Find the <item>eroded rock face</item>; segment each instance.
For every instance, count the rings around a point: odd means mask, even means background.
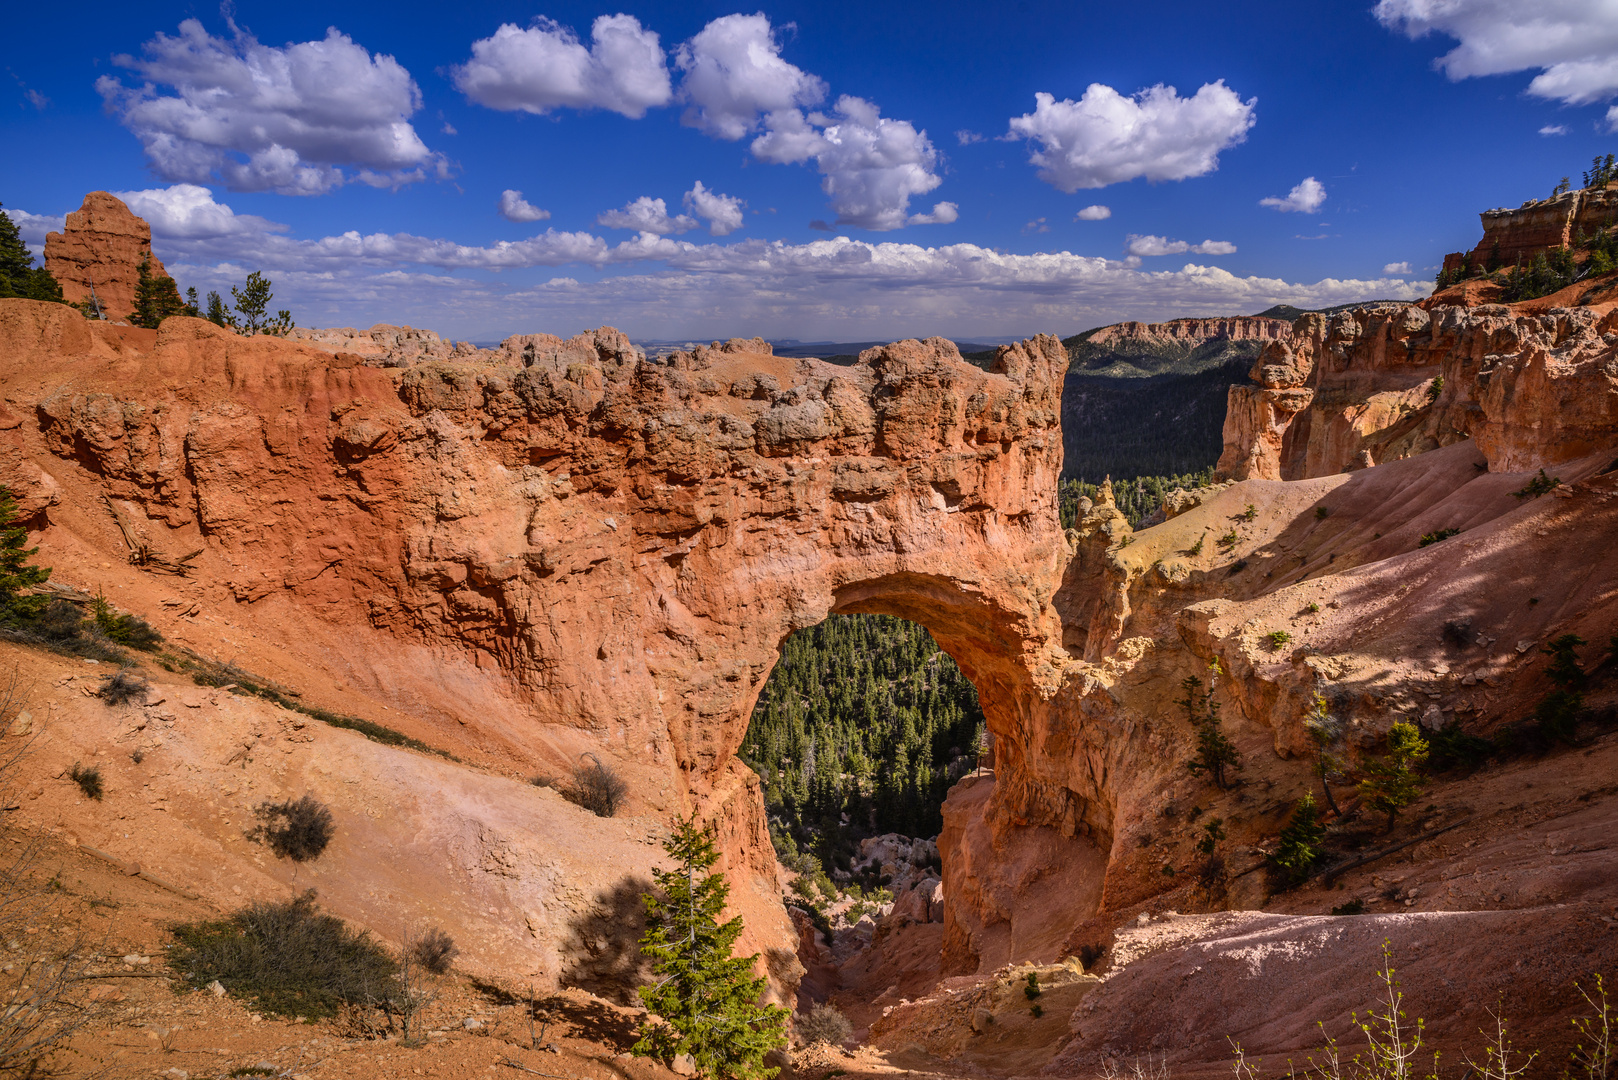
[[[1409,456],[1474,438],[1494,471],[1524,471],[1576,458],[1610,442],[1618,417],[1618,319],[1612,304],[1532,314],[1499,304],[1476,307],[1389,305],[1300,318],[1290,339],[1270,345],[1252,369],[1253,386],[1231,387],[1218,472],[1224,478],[1298,479],[1329,475]]]
[[[1141,344],[1199,342],[1218,339],[1275,341],[1287,338],[1291,332],[1291,324],[1284,319],[1239,316],[1219,318],[1188,318],[1169,320],[1161,323],[1123,322],[1106,327],[1087,338],[1091,345],[1102,346],[1126,342]]]
[[[63,307],[8,300],[0,308],[7,394],[28,396],[28,440],[41,456],[86,469],[164,545],[202,539],[208,567],[243,605],[284,597],[325,619],[467,656],[501,686],[518,715],[498,722],[537,747],[559,731],[609,759],[663,774],[677,801],[716,822],[755,947],[792,939],[779,904],[757,780],[734,756],[783,637],[834,612],[886,612],[922,622],[957,659],[997,715],[1056,687],[1064,657],[1051,597],[1069,552],[1056,522],[1059,388],[1067,357],[1052,336],[1002,348],[992,373],[963,362],[949,341],[905,342],[867,351],[853,368],[774,357],[762,341],[736,341],[651,363],[619,332],[605,328],[567,341],[536,334],[506,341],[492,362],[431,361],[389,370],[293,341],[239,337],[199,319],[172,318],[145,342],[127,342]]]
[[[151,227],[111,193],[98,191],[87,194],[80,209],[67,215],[63,232],[47,233],[44,254],[45,266],[62,286],[64,299],[73,304],[90,297],[93,290],[107,319],[126,319],[133,310],[138,276],[137,269],[143,258],[150,258],[150,272],[154,275],[168,276],[161,262],[151,253]]]

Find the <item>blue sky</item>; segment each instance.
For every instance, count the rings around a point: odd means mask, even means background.
[[[1254,312],[1280,300],[1305,306],[1424,294],[1443,253],[1475,244],[1480,210],[1539,197],[1618,143],[1618,0],[1393,0],[1314,3],[1005,3],[991,4],[432,4],[81,5],[65,33],[60,9],[29,4],[7,18],[0,197],[34,243],[91,189],[119,191],[154,225],[154,246],[183,287],[224,288],[260,268],[301,325],[413,324],[470,340],[614,324],[643,339],[754,336],[850,340],[934,334],[981,340],[1076,330],[1123,319]]]

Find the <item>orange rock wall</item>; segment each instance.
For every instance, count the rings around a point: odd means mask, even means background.
[[[134,307],[139,264],[145,256],[151,258],[150,271],[156,275],[168,276],[161,262],[151,254],[151,227],[111,193],[98,191],[87,194],[80,210],[67,214],[64,230],[47,234],[44,256],[45,266],[62,286],[64,298],[71,304],[89,298],[93,290],[107,319],[116,320],[127,319]]]

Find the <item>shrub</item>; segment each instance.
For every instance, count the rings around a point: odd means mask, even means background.
[[[1187,549],[1187,554],[1194,556],[1200,556],[1203,551],[1206,538],[1206,533],[1200,535],[1196,542],[1191,548]]]
[[[93,619],[96,626],[106,638],[118,644],[153,653],[163,640],[162,635],[141,618],[130,614],[115,612],[103,597],[98,596],[93,606]]]
[[[1307,793],[1296,804],[1288,824],[1281,831],[1279,844],[1273,860],[1293,881],[1300,881],[1307,877],[1323,855],[1321,847],[1327,833],[1312,794]]]
[[[1031,1001],[1041,996],[1043,991],[1039,984],[1037,973],[1030,971],[1026,977],[1023,991],[1026,998]]]
[[[1512,493],[1516,497],[1520,499],[1529,498],[1536,498],[1553,490],[1561,483],[1559,478],[1549,477],[1542,467],[1536,477],[1532,479],[1522,488]]]
[[[1494,753],[1494,744],[1488,740],[1465,732],[1458,721],[1452,721],[1428,737],[1430,751],[1429,766],[1441,772],[1456,767],[1476,770]]]
[[[332,1017],[343,1004],[387,1007],[397,995],[397,961],[365,932],[352,930],[338,918],[318,911],[313,890],[281,903],[256,902],[222,920],[178,925],[171,931],[177,942],[169,948],[169,964],[192,989],[201,989],[217,979],[232,997],[253,999],[263,1010],[281,1015],[314,1018]]]
[[[97,693],[108,705],[121,705],[133,702],[144,705],[150,688],[148,683],[125,669],[106,677]]]
[[[1228,550],[1233,548],[1239,542],[1239,535],[1235,529],[1231,530],[1218,538],[1216,542],[1220,547]]]
[[[839,1046],[851,1037],[853,1032],[852,1024],[841,1011],[829,1003],[818,1003],[805,1015],[800,1017],[795,1024],[798,1034],[805,1044],[825,1043],[834,1046]]]
[[[77,784],[85,796],[98,801],[102,800],[104,793],[104,789],[100,771],[98,766],[83,767],[76,762],[69,770],[69,778]]]
[[[413,940],[409,949],[411,960],[432,975],[442,975],[447,973],[459,951],[450,935],[441,928],[432,928]]]
[[[279,803],[265,802],[260,804],[254,813],[264,822],[252,835],[268,844],[277,857],[289,858],[300,863],[317,858],[325,850],[335,832],[332,814],[327,806],[306,793],[298,799]]]
[[[1366,775],[1359,785],[1359,791],[1368,808],[1388,814],[1388,831],[1392,831],[1398,813],[1415,799],[1423,787],[1422,780],[1415,771],[1415,767],[1427,759],[1430,749],[1416,726],[1407,722],[1395,722],[1387,734],[1388,755],[1384,760],[1367,762],[1361,767]]]
[[[1318,520],[1323,520],[1330,516],[1331,511],[1329,507],[1323,506],[1318,506],[1315,510],[1315,515]]]
[[[1250,523],[1255,520],[1257,515],[1256,505],[1252,504],[1246,504],[1243,512],[1235,517],[1239,520]]]
[[[1321,605],[1317,602],[1311,602],[1304,609],[1307,614],[1318,614],[1321,610]]]
[[[1273,651],[1279,650],[1292,641],[1292,637],[1289,632],[1282,630],[1276,630],[1265,635],[1265,640]]]
[[[1436,403],[1442,393],[1444,386],[1444,382],[1442,374],[1434,377],[1426,392],[1426,400],[1428,404]]]
[[[1421,535],[1419,542],[1419,547],[1425,547],[1457,535],[1462,531],[1458,528],[1447,528]]]
[[[628,786],[610,766],[605,765],[592,753],[587,753],[583,756],[588,762],[583,761],[575,768],[572,798],[577,804],[600,817],[613,817],[622,805],[628,791]]]
[[[1545,673],[1557,686],[1536,705],[1534,716],[1543,737],[1548,741],[1558,740],[1573,743],[1579,715],[1584,709],[1584,689],[1588,677],[1580,666],[1575,650],[1586,642],[1575,634],[1563,634],[1540,651],[1553,658]]]

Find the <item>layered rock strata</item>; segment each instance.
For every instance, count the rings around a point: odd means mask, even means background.
[[[44,265],[62,286],[64,299],[73,304],[95,296],[106,318],[114,320],[126,319],[134,309],[139,263],[150,258],[150,274],[168,276],[161,262],[151,253],[151,231],[147,222],[133,214],[119,198],[103,190],[88,193],[80,209],[67,214],[63,231],[47,233],[44,251]]]
[[[1124,322],[1104,327],[1088,336],[1088,343],[1097,346],[1129,344],[1198,343],[1216,339],[1273,341],[1290,336],[1291,325],[1287,320],[1261,317],[1238,316],[1217,318],[1188,318],[1171,320],[1160,323]]]
[[[1566,192],[1546,199],[1527,201],[1517,208],[1503,208],[1484,211],[1479,215],[1485,234],[1471,253],[1453,253],[1445,257],[1444,270],[1454,271],[1465,267],[1503,268],[1531,262],[1536,256],[1573,245],[1581,235],[1587,237],[1618,224],[1618,184]]]

